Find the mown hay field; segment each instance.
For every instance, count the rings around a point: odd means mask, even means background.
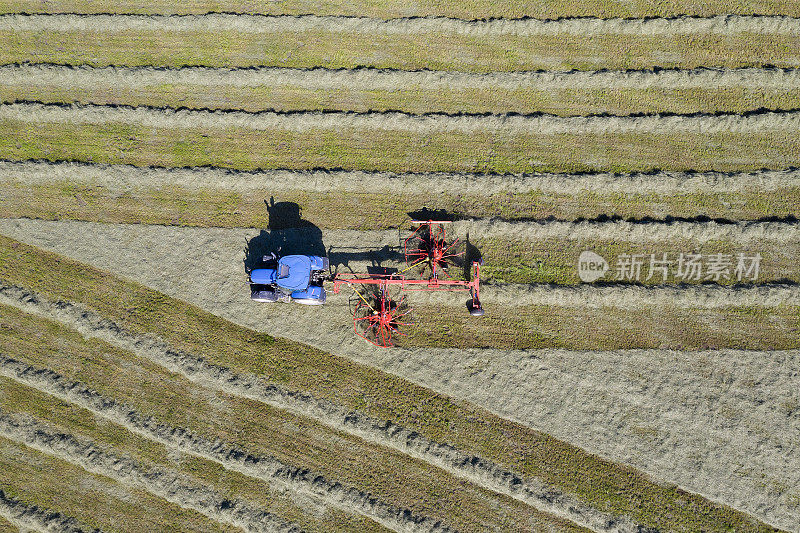
[[[79,531],[800,531],[800,395],[796,380],[800,357],[800,112],[800,12],[795,2],[561,2],[314,2],[120,2],[0,1],[0,529]],[[350,294],[331,294],[322,308],[251,302],[245,268],[267,252],[325,254],[337,273],[405,268],[402,243],[412,217],[442,217],[482,265],[484,319],[469,317],[464,295],[411,293],[415,324],[390,348],[376,348],[354,335]],[[607,273],[594,283],[582,279],[577,258],[588,249],[607,261]]]

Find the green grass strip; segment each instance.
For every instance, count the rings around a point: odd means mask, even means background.
[[[409,16],[443,16],[467,19],[495,18],[499,17],[518,18],[527,16],[537,18],[556,18],[577,16],[620,17],[626,18],[675,16],[684,15],[708,16],[718,14],[755,14],[800,16],[800,5],[790,0],[709,0],[700,3],[688,0],[670,0],[655,2],[644,0],[632,0],[624,3],[606,0],[582,0],[577,2],[566,0],[506,0],[487,2],[476,0],[439,0],[412,5],[402,0],[355,0],[345,3],[324,0],[313,2],[306,0],[287,0],[280,2],[253,3],[240,0],[194,0],[177,4],[171,0],[155,0],[147,2],[136,0],[121,0],[112,4],[96,0],[62,0],[48,1],[46,5],[37,0],[3,0],[0,4],[0,12],[17,13],[125,13],[148,14],[158,13],[201,14],[209,12],[234,12],[277,15],[282,14],[298,15],[305,14],[363,16],[386,18]]]
[[[624,218],[707,217],[740,220],[753,220],[770,217],[800,217],[800,188],[784,188],[768,192],[700,192],[665,194],[632,192],[628,194],[579,191],[573,194],[543,192],[515,193],[511,192],[481,195],[452,193],[433,195],[412,190],[401,194],[379,193],[286,191],[278,194],[268,188],[240,191],[219,188],[211,182],[208,187],[156,186],[110,187],[92,183],[58,182],[30,185],[14,181],[2,181],[3,193],[0,203],[4,217],[55,220],[78,220],[109,223],[133,223],[203,227],[264,227],[268,221],[267,203],[271,197],[277,202],[292,202],[301,206],[304,219],[321,228],[336,229],[376,230],[398,227],[409,218],[408,214],[426,207],[432,210],[442,210],[458,218],[549,219],[564,220],[593,219],[605,214]]]
[[[499,87],[491,89],[462,89],[453,87],[446,91],[422,87],[406,88],[400,87],[390,91],[365,88],[358,85],[316,90],[288,85],[273,87],[208,86],[180,83],[131,88],[120,85],[102,85],[90,88],[35,85],[40,81],[31,78],[31,85],[0,85],[0,102],[35,101],[46,103],[71,103],[209,109],[238,109],[254,112],[268,110],[285,111],[334,110],[363,112],[396,110],[414,114],[438,112],[445,113],[511,113],[529,114],[537,112],[567,116],[607,113],[613,115],[669,113],[688,114],[703,112],[741,113],[758,109],[800,109],[800,91],[763,87],[736,87],[669,89],[648,88],[636,89],[578,89],[538,90],[534,87],[515,89]]]
[[[188,129],[167,129],[111,124],[99,126],[2,121],[0,128],[5,133],[0,139],[0,158],[11,159],[79,160],[100,163],[123,163],[171,167],[208,165],[246,170],[262,168],[274,169],[343,168],[357,170],[493,172],[503,173],[528,172],[574,172],[607,171],[623,172],[661,170],[736,171],[791,167],[800,157],[800,137],[784,131],[766,132],[760,135],[731,133],[681,134],[602,134],[506,135],[486,133],[466,134],[452,131],[427,134],[405,132],[364,130],[350,131],[311,130],[297,134],[284,130],[257,131],[237,129],[202,130]]]
[[[325,31],[249,34],[227,30],[184,33],[143,31],[101,32],[0,31],[0,63],[41,63],[132,66],[197,66],[230,67],[271,66],[307,68],[323,65],[327,68],[375,67],[408,70],[428,69],[473,72],[553,70],[644,69],[659,66],[663,68],[727,67],[759,67],[765,65],[796,68],[800,51],[800,37],[743,33],[735,35],[694,34],[662,36],[616,35],[604,34],[589,36],[542,35],[535,37],[500,35],[490,38],[469,35],[383,34],[330,33]]]

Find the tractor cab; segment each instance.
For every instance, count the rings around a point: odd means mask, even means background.
[[[294,301],[298,303],[309,305],[321,305],[325,300],[325,292],[322,285],[328,274],[329,263],[327,258],[319,256],[295,255],[290,255],[278,258],[273,254],[262,259],[263,266],[250,271],[251,299],[258,302]]]

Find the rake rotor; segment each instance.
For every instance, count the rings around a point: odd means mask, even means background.
[[[412,225],[417,226],[412,234],[404,240],[403,244],[405,260],[409,270],[415,268],[419,275],[433,279],[454,279],[448,272],[449,267],[454,266],[459,268],[463,267],[466,250],[465,243],[458,238],[449,241],[446,233],[445,226],[449,221],[411,221]]]

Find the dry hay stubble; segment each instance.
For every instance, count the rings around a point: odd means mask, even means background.
[[[784,16],[722,15],[707,17],[687,17],[630,19],[614,18],[579,17],[544,20],[533,18],[511,19],[500,18],[470,21],[443,17],[417,17],[389,19],[385,20],[361,17],[304,15],[300,16],[266,16],[226,13],[211,13],[204,15],[151,15],[147,16],[100,14],[96,15],[54,14],[38,15],[16,14],[0,15],[0,31],[120,32],[146,30],[165,32],[219,31],[238,31],[250,34],[268,34],[286,31],[301,32],[307,31],[372,35],[454,34],[464,36],[497,37],[508,35],[531,37],[551,35],[595,36],[610,34],[641,36],[667,36],[701,34],[735,35],[739,34],[800,36],[800,18]]]
[[[69,219],[111,223],[134,223],[193,226],[258,227],[265,223],[265,199],[273,196],[280,202],[294,202],[301,206],[304,218],[321,228],[374,230],[401,226],[410,213],[424,205],[434,210],[443,210],[459,219],[500,216],[525,219],[595,219],[610,212],[619,217],[688,218],[704,215],[713,218],[748,220],[800,216],[800,174],[797,170],[763,171],[744,173],[700,173],[660,172],[649,174],[490,174],[361,172],[347,171],[240,171],[222,168],[163,168],[64,162],[0,160],[0,181],[6,188],[5,205],[7,218]],[[498,238],[514,237],[489,221]]]
[[[83,439],[78,439],[69,434],[54,432],[30,416],[15,416],[8,413],[0,413],[0,435],[6,438],[85,469],[89,472],[110,478],[127,486],[142,489],[179,506],[196,511],[214,520],[250,531],[299,531],[293,527],[264,512],[250,507],[247,503],[240,501],[233,502],[225,499],[210,489],[188,482],[175,473],[166,469],[154,469],[98,448],[93,442]]]
[[[369,0],[352,1],[345,4],[330,2],[315,2],[310,9],[308,0],[292,0],[254,4],[237,0],[196,0],[178,5],[172,1],[162,0],[143,2],[136,0],[123,0],[114,4],[114,13],[146,14],[202,14],[213,12],[277,15],[303,15],[310,11],[322,15],[366,16],[380,18],[392,18],[408,16],[429,17],[442,16],[466,19],[513,18],[532,17],[542,19],[573,17],[599,16],[604,18],[667,17],[684,15],[709,16],[721,13],[748,15],[783,15],[800,16],[800,8],[793,2],[785,0],[740,0],[733,4],[724,0],[713,0],[700,3],[683,0],[672,0],[656,3],[640,0],[623,3],[610,3],[600,0],[583,0],[579,2],[565,2],[561,0],[551,0],[533,3],[525,0],[506,0],[488,3],[475,0],[431,3],[422,5],[409,5],[407,1],[385,0],[377,3]],[[109,13],[109,5],[95,0],[65,0],[51,1],[45,6],[35,0],[4,0],[3,11],[10,13]]]

